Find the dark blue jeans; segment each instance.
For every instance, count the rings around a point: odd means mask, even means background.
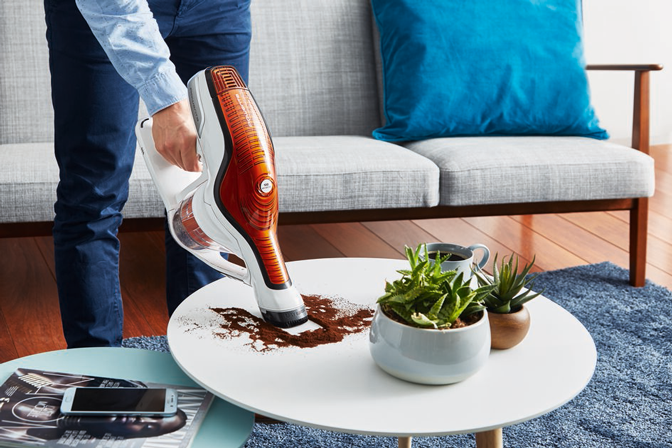
[[[69,348],[93,346],[119,346],[122,339],[123,314],[119,278],[119,244],[117,232],[122,220],[122,210],[128,196],[128,182],[133,165],[136,145],[134,131],[139,101],[137,92],[118,75],[72,0],[45,0],[45,8],[50,59],[52,98],[55,116],[55,152],[60,171],[53,233],[58,291],[64,334]],[[214,65],[234,65],[247,81],[250,37],[249,0],[148,0],[163,36],[171,51],[171,58],[184,82],[203,68]],[[170,314],[190,293],[221,276],[181,248],[168,236],[166,240],[167,270],[167,301]]]

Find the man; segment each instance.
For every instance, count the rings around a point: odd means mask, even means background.
[[[60,173],[55,210],[54,234],[56,273],[64,334],[69,348],[92,346],[117,346],[121,344],[123,316],[118,274],[119,244],[116,234],[122,219],[121,211],[128,197],[128,180],[132,170],[136,142],[134,134],[139,95],[153,118],[153,133],[157,149],[169,162],[189,171],[200,171],[195,149],[196,135],[187,101],[186,83],[193,74],[211,65],[233,65],[247,82],[250,36],[249,0],[45,0],[45,8],[55,122],[55,151]],[[187,295],[221,276],[181,248],[166,234],[167,272],[167,298],[170,314]]]

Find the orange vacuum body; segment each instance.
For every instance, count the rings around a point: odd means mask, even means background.
[[[187,173],[175,167],[165,167],[151,141],[151,123],[147,121],[139,123],[136,132],[149,169],[166,206],[171,231],[178,243],[213,267],[252,286],[263,318],[276,326],[293,327],[306,322],[307,316],[301,296],[293,285],[284,262],[277,240],[278,196],[273,143],[257,104],[235,69],[227,66],[207,68],[193,77],[188,83],[190,104],[199,138],[197,149],[203,165],[203,173]],[[220,252],[234,253],[245,261],[244,269],[222,258]],[[180,171],[181,179],[175,179],[176,169]]]
[[[272,141],[260,112],[249,91],[235,71],[225,68],[219,68],[210,72],[220,108],[230,134],[231,145],[234,149],[226,167],[222,166],[218,195],[218,206],[223,213],[228,213],[230,217],[241,229],[243,234],[248,235],[263,268],[264,277],[272,287],[291,284],[277,241],[278,197],[276,182],[275,155]]]

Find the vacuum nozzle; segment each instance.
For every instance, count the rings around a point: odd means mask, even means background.
[[[298,326],[308,321],[308,316],[304,305],[292,310],[279,312],[267,310],[260,308],[263,319],[267,322],[275,326],[283,328],[290,328]]]

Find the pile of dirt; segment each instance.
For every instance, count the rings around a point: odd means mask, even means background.
[[[218,336],[224,338],[239,337],[246,334],[251,338],[250,348],[259,352],[267,352],[287,347],[310,348],[326,344],[341,342],[346,336],[363,332],[369,328],[374,311],[370,308],[362,305],[358,305],[339,298],[331,298],[314,295],[302,295],[310,321],[311,320],[322,327],[294,335],[285,330],[276,327],[255,316],[241,308],[209,308],[223,318]]]

